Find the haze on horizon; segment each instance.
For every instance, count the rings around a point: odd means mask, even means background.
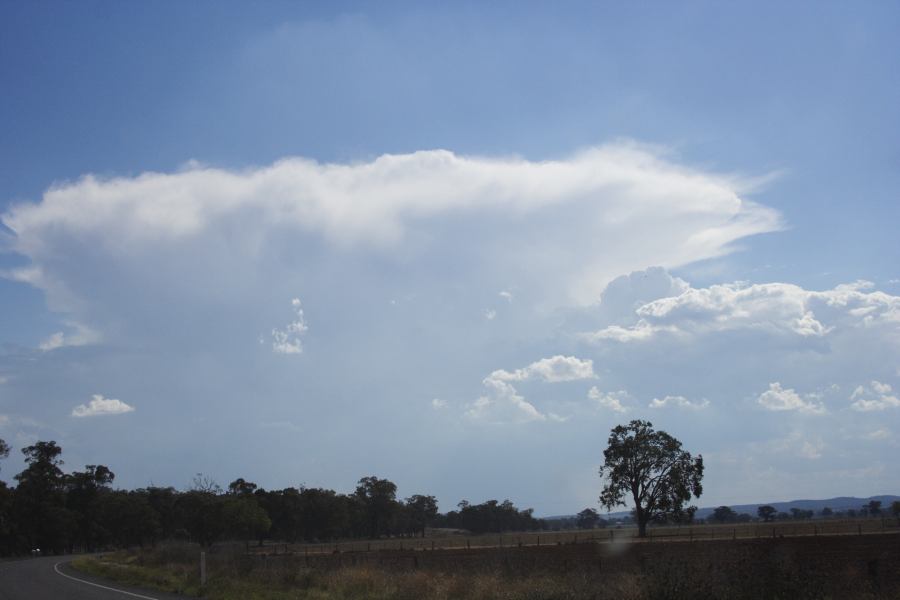
[[[464,500],[508,499],[541,515],[569,514],[597,505],[601,456],[611,427],[639,417],[674,435],[707,464],[700,506],[898,493],[900,422],[900,168],[899,8],[894,5],[657,3],[637,9],[573,3],[561,10],[531,3],[429,5],[344,3],[247,5],[235,2],[119,4],[5,3],[0,10],[0,433],[15,449],[0,474],[7,481],[22,468],[18,449],[39,440],[57,440],[68,470],[104,463],[122,487],[188,484],[199,471],[224,484],[241,476],[268,489],[304,485],[350,491],[361,476],[374,475],[397,482],[399,495],[435,494],[444,512]]]

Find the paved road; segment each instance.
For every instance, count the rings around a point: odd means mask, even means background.
[[[185,600],[180,596],[133,588],[86,575],[74,570],[67,564],[71,557],[43,557],[40,558],[6,562],[0,562],[0,600]]]

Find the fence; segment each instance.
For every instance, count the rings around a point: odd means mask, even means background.
[[[758,522],[716,525],[708,524],[648,528],[647,537],[640,539],[636,528],[621,528],[552,532],[546,531],[498,534],[468,535],[453,534],[420,538],[395,538],[370,541],[347,541],[331,543],[306,543],[298,544],[276,543],[247,547],[248,553],[269,555],[292,554],[310,555],[354,552],[359,553],[380,551],[436,550],[555,546],[586,543],[615,543],[622,542],[637,543],[678,542],[818,536],[823,535],[857,535],[900,532],[900,520],[885,518],[851,520],[825,520]]]

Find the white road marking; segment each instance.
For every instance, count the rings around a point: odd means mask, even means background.
[[[59,570],[59,566],[63,562],[59,562],[54,565],[54,570],[57,574],[72,580],[103,589],[146,600],[159,600],[155,598],[126,591],[102,585],[68,575]]]

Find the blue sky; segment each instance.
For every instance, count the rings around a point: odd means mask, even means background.
[[[346,490],[369,473],[396,480],[401,494],[436,493],[446,510],[458,501],[505,497],[549,515],[594,505],[600,486],[596,473],[609,427],[632,418],[649,418],[708,459],[703,505],[896,491],[900,364],[900,218],[899,10],[889,3],[649,3],[627,7],[511,3],[381,4],[109,3],[6,3],[0,9],[0,345],[0,436],[18,448],[37,439],[57,439],[70,467],[108,463],[121,485],[184,484],[199,470],[225,483],[241,475],[269,487],[305,484]],[[20,468],[16,455],[2,465],[7,479]]]

